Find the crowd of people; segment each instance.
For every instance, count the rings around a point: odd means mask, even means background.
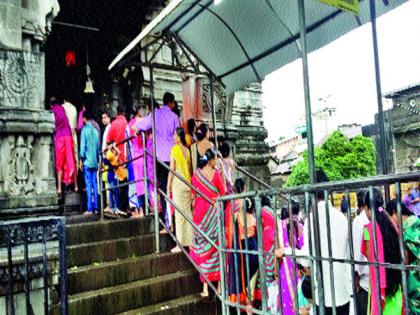
[[[362,190],[357,193],[358,214],[352,223],[351,235],[346,214],[334,207],[322,191],[316,194],[318,214],[315,218],[312,213],[304,218],[301,213],[299,203],[294,201],[278,215],[268,196],[261,196],[261,218],[256,218],[256,202],[251,197],[227,202],[222,210],[214,203],[219,196],[244,193],[247,189],[245,180],[236,176],[235,167],[228,143],[221,143],[217,150],[211,141],[208,125],[191,119],[182,124],[174,95],[168,92],[163,95],[163,103],[160,107],[155,100],[145,99],[143,104],[135,107],[131,119],[127,121],[124,106],[118,106],[116,116],[112,121],[109,112],[103,112],[101,117],[102,129],[92,118],[92,114],[83,108],[79,115],[68,99],[62,104],[52,97],[51,107],[55,117],[56,130],[54,141],[58,183],[57,192],[62,194],[62,183],[68,186],[74,183],[74,189],[78,191],[77,178],[78,169],[82,172],[86,190],[87,214],[98,213],[98,186],[103,185],[107,192],[105,212],[124,215],[129,214],[135,218],[144,216],[146,200],[150,210],[157,209],[164,225],[161,234],[173,230],[180,245],[173,248],[173,252],[187,251],[200,270],[204,296],[209,296],[208,281],[214,283],[220,292],[221,269],[219,247],[220,233],[219,229],[220,209],[223,213],[227,252],[226,257],[227,286],[230,301],[241,304],[244,308],[259,307],[263,295],[268,297],[268,307],[273,314],[281,308],[283,314],[317,314],[321,299],[316,275],[322,274],[323,299],[327,314],[331,314],[334,304],[338,315],[349,314],[351,298],[355,299],[359,314],[377,315],[382,308],[384,314],[403,314],[402,274],[400,270],[366,264],[375,262],[401,265],[399,234],[403,233],[406,264],[418,265],[420,261],[420,224],[417,212],[413,213],[420,205],[418,188],[413,188],[407,200],[402,205],[402,223],[397,215],[397,202],[393,200],[385,205],[380,189],[375,189],[372,197],[368,191]],[[420,277],[418,269],[406,271],[410,312],[417,315],[420,311]],[[352,278],[350,264],[326,260],[313,264],[308,258],[315,248],[315,226],[322,256],[340,259],[350,259],[349,236],[352,240],[354,260],[362,263],[354,265],[356,273]],[[152,109],[155,117],[156,156],[159,162],[156,166],[156,179],[153,160]],[[260,275],[258,254],[240,252],[245,249],[253,251],[264,250],[264,275]],[[322,169],[316,173],[318,183],[329,181]],[[258,235],[262,235],[262,249],[258,245]],[[160,191],[154,195],[154,180]],[[258,231],[257,221],[261,219],[262,230]],[[353,277],[357,291],[353,297]],[[371,222],[374,213],[376,226]],[[292,260],[292,254],[300,256]]]

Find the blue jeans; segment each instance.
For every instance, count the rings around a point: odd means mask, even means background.
[[[90,214],[94,211],[98,211],[98,194],[97,173],[97,169],[84,167],[84,176],[86,188],[87,200],[87,210]],[[93,196],[93,202],[92,199],[92,194]]]
[[[113,209],[118,209],[119,207],[119,192],[117,187],[116,189],[117,183],[117,179],[116,181],[115,176],[109,176],[108,179],[109,188],[112,188],[109,190],[110,198],[110,208]]]

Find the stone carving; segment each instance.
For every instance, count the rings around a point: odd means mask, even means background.
[[[35,109],[33,108],[41,109],[42,106],[43,92],[42,84],[39,84],[40,70],[42,73],[43,64],[42,55],[28,52],[6,51],[0,50],[0,105],[6,107],[28,108]]]
[[[214,102],[216,109],[216,117],[222,120],[227,116],[225,114],[228,102],[229,101],[227,96],[224,92],[222,87],[216,83],[213,85],[214,89]],[[211,102],[210,89],[210,85],[207,80],[205,82],[203,79],[202,83],[203,99],[202,105],[203,103],[203,112],[207,114],[211,114]]]
[[[15,136],[8,136],[9,148],[9,175],[6,193],[12,196],[26,195],[33,192],[35,188],[34,183],[34,169],[31,161],[31,157],[33,149],[32,145],[33,141],[33,136],[28,136],[26,142],[22,136],[18,136],[15,144]]]

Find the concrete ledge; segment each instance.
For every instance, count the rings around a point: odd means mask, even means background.
[[[82,244],[114,239],[131,237],[153,233],[154,229],[153,219],[150,217],[146,217],[141,219],[124,219],[112,221],[95,222],[82,224],[73,224],[67,226],[67,241],[68,245]]]
[[[113,314],[135,309],[192,294],[200,292],[201,286],[198,275],[195,271],[184,271],[174,273],[167,275],[134,282],[117,286],[75,295],[70,297],[69,304],[70,315]],[[54,314],[58,313],[55,310]]]
[[[159,276],[180,271],[191,270],[193,267],[182,253],[177,254],[167,253],[162,254],[154,254],[141,257],[123,259],[123,260],[109,262],[98,265],[91,265],[75,269],[68,270],[68,290],[69,294],[74,294],[122,284]]]
[[[68,267],[89,265],[95,263],[99,263],[104,262],[136,256],[140,256],[152,253],[155,249],[155,240],[153,234],[141,236],[111,240],[71,246],[68,247]]]
[[[201,315],[212,315],[217,314],[218,304],[218,300],[208,298],[204,298],[199,294],[195,294],[175,299],[154,305],[141,308],[118,314],[121,315],[172,315],[176,314]]]

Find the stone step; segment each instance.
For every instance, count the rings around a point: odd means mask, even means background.
[[[115,239],[83,244],[73,245],[67,247],[68,253],[68,268],[77,267],[106,262],[131,257],[138,257],[153,253],[155,249],[155,239],[154,234],[148,234],[132,237]]]
[[[112,221],[93,222],[81,224],[73,224],[67,226],[67,244],[72,245],[88,243],[114,239],[119,238],[125,238],[154,233],[153,217],[149,216],[138,219],[123,219]]]
[[[217,314],[216,310],[218,309],[218,301],[213,297],[212,299],[208,298],[204,298],[199,294],[195,294],[187,296],[179,298],[152,305],[129,311],[118,314],[119,315],[182,315],[186,314],[191,315],[212,315]]]
[[[136,309],[150,305],[153,305],[185,296],[198,293],[202,289],[197,272],[194,270],[181,271],[161,276],[119,285],[117,286],[91,291],[69,296],[69,315],[114,314]],[[54,313],[58,313],[56,309]]]
[[[74,294],[84,292],[131,282],[148,278],[160,276],[178,271],[191,270],[194,268],[183,253],[171,254],[173,253],[163,253],[161,254],[154,254],[133,258],[132,257],[120,260],[85,266],[78,268],[73,268],[68,271],[68,294]]]

